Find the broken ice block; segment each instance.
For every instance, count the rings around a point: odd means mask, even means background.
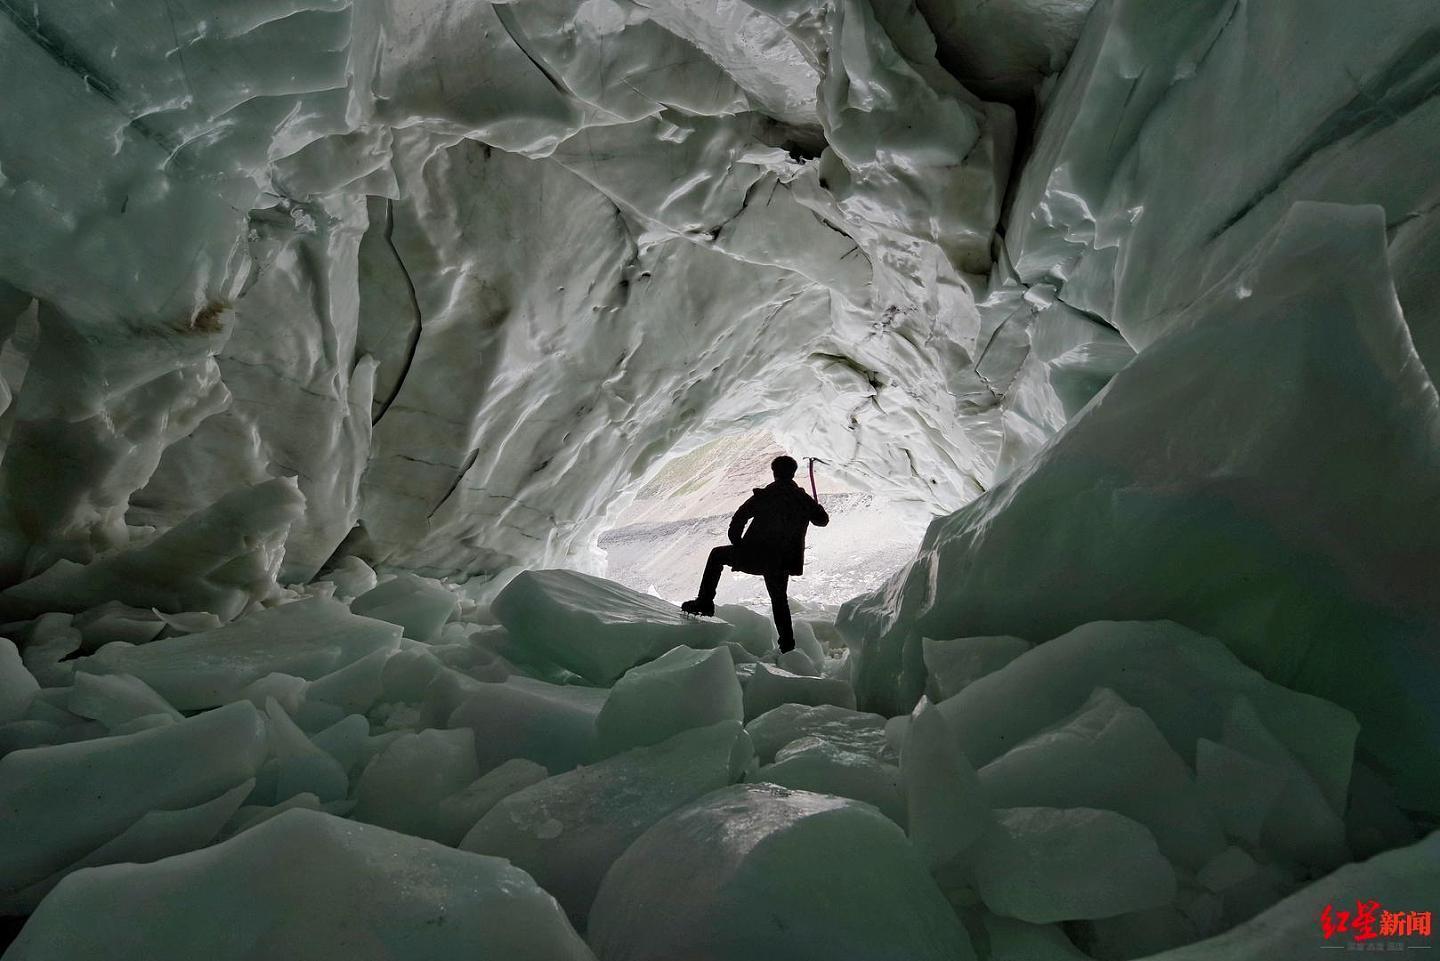
[[[122,863],[148,863],[203,847],[214,840],[254,787],[255,781],[250,779],[208,801],[193,806],[173,810],[159,809],[147,812],[118,835],[92,851],[84,857],[43,880],[14,893],[0,896],[0,914],[29,914],[58,883],[73,872],[83,868]]]
[[[603,579],[567,570],[535,570],[522,572],[498,594],[492,611],[516,642],[599,685],[611,685],[631,667],[656,658],[678,645],[708,649],[724,641],[733,628],[714,619],[689,619],[671,604]]]
[[[134,608],[117,601],[109,601],[76,615],[71,625],[82,632],[82,650],[93,651],[111,641],[122,641],[134,644],[143,644],[155,639],[167,624],[150,608]]]
[[[1263,961],[1350,953],[1340,949],[1357,943],[1353,926],[1342,932],[1335,928],[1327,939],[1323,920],[1328,914],[1332,924],[1339,924],[1338,911],[1353,911],[1357,900],[1378,902],[1383,910],[1430,911],[1440,884],[1440,830],[1411,846],[1389,851],[1363,862],[1346,865],[1284,899],[1253,919],[1213,938],[1151,956],[1146,961]],[[1377,917],[1377,937],[1357,944],[1422,943],[1425,939],[1389,939],[1380,937]]]
[[[746,729],[753,741],[757,757],[761,763],[770,763],[780,749],[800,738],[814,736],[855,752],[868,755],[878,760],[894,763],[898,756],[888,746],[885,736],[885,718],[879,715],[864,713],[833,705],[814,706],[790,703],[780,705],[747,722]]]
[[[14,643],[7,639],[0,637],[0,724],[11,722],[24,716],[39,689],[39,685],[24,664]]]
[[[801,704],[809,706],[831,705],[854,711],[855,705],[854,692],[846,682],[832,678],[804,677],[762,663],[756,665],[752,674],[743,684],[743,700],[746,720],[751,720],[783,704]]]
[[[408,573],[401,573],[354,599],[349,606],[353,613],[403,626],[404,636],[424,642],[430,642],[438,639],[441,629],[457,608],[459,598],[437,581]]]
[[[125,673],[141,678],[179,710],[192,710],[227,703],[238,698],[242,689],[257,679],[276,672],[315,680],[378,650],[396,650],[401,628],[384,622],[354,615],[341,603],[327,598],[312,598],[252,613],[216,631],[164,639],[137,647],[115,643],[76,663],[78,670],[100,673]]]
[[[546,779],[549,775],[544,767],[529,760],[515,758],[502,764],[453,794],[440,800],[435,813],[436,818],[444,825],[453,826],[458,830],[458,837],[452,846],[457,845],[476,823],[505,797]]]
[[[952,862],[994,825],[994,819],[976,773],[958,747],[942,715],[924,698],[911,719],[900,760],[907,814],[907,832],[913,845],[932,870]]]
[[[1233,701],[1224,721],[1224,744],[1280,772],[1284,780],[1281,792],[1263,824],[1261,844],[1288,860],[1305,865],[1317,873],[1326,872],[1352,859],[1345,845],[1345,828],[1339,812],[1323,795],[1316,781],[1268,729],[1246,697],[1238,696]]]
[[[349,712],[362,713],[370,709],[383,695],[383,672],[392,655],[390,649],[381,649],[373,652],[311,682],[305,689],[305,698],[309,701],[325,702]]]
[[[375,571],[361,559],[352,555],[344,558],[331,570],[323,575],[325,579],[335,584],[337,597],[341,599],[353,599],[376,587],[377,579]]]
[[[367,756],[366,747],[371,734],[369,724],[363,715],[351,714],[313,735],[310,739],[316,746],[334,758],[349,777]]]
[[[135,734],[14,752],[0,759],[0,887],[0,892],[10,893],[52,875],[113,838],[151,810],[174,810],[200,804],[254,776],[266,754],[266,725],[253,706],[243,701],[170,725]]]
[[[646,828],[674,810],[738,778],[753,754],[739,722],[727,721],[705,728],[688,730],[658,745],[633,750],[586,767],[547,779],[504,798],[462,839],[462,849],[503,857],[530,873],[546,890],[555,895],[577,926],[582,927],[603,877],[612,864]]]
[[[26,668],[43,688],[51,688],[70,684],[76,663],[68,657],[80,649],[83,639],[79,631],[73,628],[71,615],[57,612],[42,614],[32,622],[21,644],[22,660]]]
[[[965,931],[896,825],[867,804],[762,783],[737,785],[713,793],[659,821],[632,844],[607,873],[590,913],[589,940],[601,961],[669,961],[704,958],[708,961],[753,961],[764,957],[794,961],[833,961],[840,958],[891,958],[909,961],[973,961],[975,956]]]
[[[785,787],[848,798],[872,804],[895,823],[903,827],[906,822],[905,804],[900,784],[900,771],[895,765],[883,763],[867,755],[846,750],[834,744],[817,738],[807,737],[791,743],[778,753],[774,763],[765,766],[747,780],[772,783]]]
[[[252,803],[280,803],[301,793],[314,794],[321,803],[342,800],[350,793],[347,771],[336,759],[313,743],[295,723],[281,705],[273,697],[265,699],[270,758],[261,770],[257,786],[250,799]]]
[[[169,611],[210,611],[227,621],[239,615],[248,604],[273,592],[285,534],[306,504],[294,478],[284,478],[233,491],[145,545],[102,557],[82,566],[63,559],[39,575],[0,593],[0,613],[7,617],[31,617],[47,611],[81,612],[111,600]]]
[[[1081,708],[1097,687],[1106,687],[1146,714],[1181,758],[1191,760],[1198,737],[1219,738],[1226,706],[1235,694],[1245,694],[1273,732],[1323,785],[1326,797],[1343,801],[1357,726],[1353,715],[1332,703],[1276,685],[1243,664],[1222,643],[1169,622],[1094,622],[1037,646],[994,673],[981,678],[938,706],[977,770],[1022,741]]]
[[[216,846],[145,865],[124,864],[84,871],[68,878],[40,905],[6,955],[8,961],[195,961],[253,961],[258,958],[305,958],[309,961],[351,961],[360,956],[436,959],[473,956],[519,961],[594,961],[551,897],[520,870],[501,861],[313,811],[291,809]]]
[[[78,671],[69,690],[65,708],[78,716],[99,721],[112,730],[143,716],[159,714],[179,720],[182,716],[151,688],[138,678],[124,674],[101,675]]]
[[[1075,947],[1058,925],[1036,925],[984,912],[981,919],[989,941],[989,961],[1091,961],[1091,957]]]
[[[1108,917],[1166,904],[1176,896],[1176,877],[1170,864],[1161,854],[1151,833],[1141,824],[1114,812],[1077,807],[1064,809],[1029,807],[998,810],[999,829],[984,836],[974,852],[973,869],[977,890],[989,911],[1033,923]]]
[[[709,651],[678,646],[655,660],[631,669],[614,686],[596,720],[596,756],[605,757],[631,748],[657,744],[685,729],[708,726],[724,720],[742,720],[742,697],[729,649],[723,646]]]
[[[446,727],[470,727],[475,733],[475,746],[480,773],[484,773],[513,758],[527,758],[557,774],[593,758],[596,719],[610,692],[591,688],[555,685],[524,677],[512,677],[501,683],[476,682],[452,671],[437,678],[427,693],[427,700],[435,699],[437,712],[444,714]]]
[[[1122,814],[1148,827],[1166,856],[1194,871],[1226,847],[1220,821],[1204,802],[1187,766],[1147,715],[1106,688],[1098,688],[1077,712],[1021,743],[981,769],[978,777],[992,806],[1007,808],[1029,806],[1102,808]]]
[[[799,676],[812,677],[821,677],[821,671],[816,662],[800,649],[796,648],[781,654],[776,660],[775,666],[780,669]]]
[[[728,604],[716,606],[715,616],[734,626],[735,630],[727,636],[727,640],[740,645],[751,655],[757,657],[776,652],[777,632],[772,619],[741,605]]]
[[[1202,737],[1197,743],[1196,777],[1197,787],[1205,801],[1219,819],[1230,836],[1258,846],[1262,829],[1285,787],[1285,772],[1217,742]]]
[[[474,782],[478,777],[473,733],[467,727],[453,730],[428,730],[399,736],[366,765],[356,787],[356,805],[351,815],[354,819],[453,846],[458,843],[475,821],[463,825],[445,817],[439,808],[441,802]]]
[[[947,640],[922,639],[923,660],[929,673],[927,688],[933,701],[937,702],[952,696],[973,681],[1001,668],[1032,647],[1029,642],[1019,638],[1003,636],[970,637]]]

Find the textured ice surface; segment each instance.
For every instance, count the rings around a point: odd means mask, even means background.
[[[917,5],[935,34],[940,61],[970,89],[985,97],[1011,101],[1025,98],[1047,77],[1060,72],[1077,40],[1086,17],[1095,0],[956,0],[921,0]]]
[[[76,870],[95,866],[124,863],[144,864],[204,847],[216,840],[226,824],[241,806],[256,785],[254,779],[249,779],[207,801],[188,807],[173,809],[156,808],[145,813],[116,836],[92,850],[82,858],[44,879],[0,900],[6,913],[31,912],[57,884]]]
[[[77,672],[64,707],[78,716],[99,721],[112,731],[141,717],[158,716],[179,720],[181,715],[157,693],[137,677],[126,675],[103,675],[86,672]]]
[[[1413,910],[1399,906],[1426,902],[1440,886],[1440,833],[1433,833],[1419,843],[1381,854],[1367,861],[1346,866],[1294,894],[1249,921],[1217,937],[1152,956],[1154,961],[1267,961],[1272,958],[1301,957],[1323,946],[1353,944],[1355,930],[1335,934],[1327,943],[1318,919],[1328,905],[1336,911],[1352,911],[1357,900],[1377,902],[1388,910]],[[1367,943],[1384,943],[1395,940],[1403,944],[1423,944],[1423,939],[1381,938],[1377,919],[1377,938]]]
[[[1143,1],[589,0],[122,6],[48,0],[0,15],[0,616],[21,657],[0,643],[0,796],[6,797],[4,910],[28,910],[65,873],[15,950],[27,957],[286,957],[307,940],[338,956],[587,957],[554,904],[517,871],[337,817],[354,814],[444,839],[519,811],[548,834],[536,868],[576,912],[614,861],[592,932],[613,957],[934,956],[1043,957],[1132,958],[1224,931],[1351,857],[1411,842],[1438,792],[1435,570],[1437,287],[1435,4],[1426,0],[1155,4]],[[765,432],[858,490],[940,514],[910,568],[846,609],[844,645],[818,609],[806,612],[796,653],[773,665],[763,611],[702,623],[601,582],[521,568],[599,569],[594,539],[672,460],[715,439]],[[760,758],[724,751],[724,782],[768,772],[889,806],[751,785],[680,799],[663,749],[711,727],[590,765],[610,684],[678,647],[715,671],[730,654]],[[1318,906],[1300,901],[1273,937],[1244,928],[1215,954],[1293,955]],[[685,713],[616,694],[613,713]],[[561,785],[554,818],[520,805]]]
[[[887,586],[843,608],[840,624],[864,645],[856,677],[861,706],[896,708],[922,690],[921,636],[1008,632],[1036,642],[1101,617],[1169,618],[1217,637],[1270,679],[1350,707],[1362,724],[1361,744],[1378,758],[1412,806],[1433,806],[1440,765],[1434,722],[1440,673],[1410,666],[1435,664],[1430,632],[1440,620],[1432,595],[1413,586],[1417,562],[1440,553],[1432,527],[1413,523],[1439,494],[1440,407],[1401,318],[1389,275],[1380,208],[1298,205],[1259,249],[1128,366],[1046,450],[981,499],[932,525],[917,559]],[[1242,338],[1248,346],[1239,356],[1227,348]]]
[[[1140,824],[1115,813],[1079,807],[1066,808],[1022,807],[1000,810],[998,829],[985,837],[973,858],[976,886],[985,904],[993,913],[1035,923],[1106,917],[1162,905],[1175,896],[1176,874],[1156,846],[1153,836]]]
[[[936,507],[955,507],[990,480],[1007,368],[985,355],[988,335],[978,309],[1010,166],[1015,124],[1008,108],[978,100],[938,66],[930,30],[914,11],[843,2],[824,17],[814,3],[721,4],[656,0],[629,5],[552,3],[437,11],[425,3],[313,9],[288,4],[251,17],[208,3],[134,20],[62,2],[5,23],[5,80],[36,92],[12,106],[5,151],[0,220],[31,225],[0,248],[4,325],[39,297],[42,333],[14,399],[16,439],[4,470],[21,523],[6,529],[5,564],[16,569],[125,544],[126,522],[167,528],[234,488],[281,473],[296,477],[306,505],[287,536],[286,579],[312,576],[346,539],[367,557],[435,573],[494,573],[515,562],[592,561],[587,545],[617,493],[642,481],[683,434],[685,445],[768,421],[869,485]],[[820,402],[799,410],[787,398],[802,391]],[[22,483],[50,471],[47,491]]]
[[[747,679],[742,680],[745,719],[752,720],[783,704],[800,704],[812,706],[830,705],[850,710],[855,708],[855,694],[847,681],[837,678],[803,676],[763,663],[757,664]]]
[[[923,638],[922,645],[924,663],[929,675],[926,689],[937,701],[951,696],[973,681],[1000,668],[1033,646],[1023,639],[1011,637],[968,637],[945,641]]]
[[[678,646],[652,662],[631,669],[615,684],[596,719],[596,755],[607,756],[636,747],[657,744],[686,729],[707,726],[726,720],[743,720],[742,698],[729,649],[724,647],[704,652]]]
[[[942,715],[927,701],[922,701],[913,717],[905,741],[901,759],[908,836],[929,867],[935,869],[953,861],[993,827],[991,794],[983,791],[975,771],[963,753],[956,749],[953,737]]]
[[[1298,17],[1286,6],[1237,7],[1223,0],[1192,2],[1170,15],[1141,0],[1098,3],[1059,85],[1050,98],[1033,156],[1020,178],[1005,238],[1022,279],[1052,279],[1065,302],[1107,318],[1139,349],[1182,322],[1186,305],[1229,272],[1300,200],[1382,205],[1392,232],[1386,239],[1389,270],[1366,269],[1367,281],[1391,273],[1420,357],[1434,370],[1437,342],[1434,253],[1437,236],[1433,177],[1425,161],[1440,139],[1425,36],[1436,27],[1436,9],[1422,0],[1386,0],[1342,39],[1320,18]],[[1253,92],[1272,86],[1290,92],[1292,107],[1281,115]],[[1329,273],[1312,261],[1301,273],[1324,279]]]
[[[25,714],[39,689],[38,683],[24,665],[14,643],[6,639],[0,639],[0,723],[16,720]]]
[[[525,677],[514,677],[502,683],[466,683],[452,675],[436,684],[456,686],[450,692],[432,685],[429,693],[437,696],[438,719],[450,727],[470,727],[475,733],[475,745],[481,772],[487,772],[511,758],[525,758],[543,765],[556,774],[593,759],[596,720],[609,691],[551,684]]]
[[[183,710],[216,706],[236,699],[244,686],[271,673],[279,672],[314,680],[381,650],[395,650],[400,634],[400,627],[351,614],[343,604],[319,597],[259,611],[217,630],[161,640],[140,646],[113,644],[79,663],[80,671],[132,674],[151,686],[176,707]]]
[[[807,737],[793,742],[780,750],[773,763],[761,767],[752,779],[794,789],[853,799],[871,804],[903,828],[906,822],[906,806],[899,767],[879,761],[867,754],[852,751],[820,738]]]
[[[777,634],[773,620],[749,608],[736,604],[730,605],[717,605],[715,616],[733,625],[737,629],[726,637],[727,642],[737,643],[751,655],[760,656],[778,651],[776,644]]]
[[[774,708],[747,722],[746,729],[752,740],[758,758],[764,763],[771,761],[780,749],[801,738],[813,737],[830,742],[853,752],[870,755],[878,760],[894,760],[888,749],[884,734],[885,719],[879,715],[861,713],[834,705],[811,706],[797,703],[787,703]]]
[[[738,722],[727,721],[708,727],[683,732],[659,745],[639,748],[566,774],[557,775],[505,797],[464,836],[462,849],[503,857],[527,871],[562,904],[569,916],[582,928],[603,877],[612,864],[647,828],[674,810],[739,778],[751,758],[751,747]]]
[[[212,799],[254,776],[266,752],[266,726],[251,704],[236,704],[188,720],[130,735],[14,752],[0,759],[0,881],[0,889],[8,897],[63,870],[118,835],[151,811],[177,811]]]
[[[1097,687],[1105,687],[1147,715],[1174,750],[1189,762],[1199,737],[1220,737],[1229,705],[1238,696],[1249,697],[1278,738],[1303,758],[1306,769],[1324,785],[1324,794],[1338,810],[1343,805],[1356,726],[1350,714],[1323,700],[1284,689],[1244,666],[1220,643],[1168,622],[1098,622],[1043,643],[939,705],[959,743],[972,762],[983,767],[1027,739],[1079,711]]]
[[[352,818],[407,834],[455,846],[474,823],[474,818],[467,822],[465,806],[442,807],[444,801],[472,785],[479,778],[473,733],[467,728],[448,730],[428,730],[415,734],[404,734],[392,741],[366,765],[355,788],[356,804],[351,814]]]
[[[467,955],[534,961],[585,960],[593,957],[550,897],[520,870],[504,862],[315,812],[291,811],[212,848],[145,865],[128,864],[90,870],[73,876],[47,900],[6,955],[10,960],[64,958],[80,961],[182,961],[202,956],[221,961],[246,961],[279,956],[330,959],[403,956],[431,961]]]
[[[910,849],[900,829],[868,805],[759,783],[720,790],[664,819],[645,833],[611,868],[592,908],[588,938],[601,961],[634,961],[697,957],[715,959],[877,957],[960,960],[975,957],[966,934]]]
[[[1225,843],[1219,818],[1205,803],[1186,764],[1147,715],[1106,688],[1099,688],[1076,713],[1017,745],[982,768],[978,775],[988,802],[998,807],[1039,806],[1085,806],[1117,811],[1148,827],[1166,856],[1194,871],[1223,850]]]
[[[275,590],[275,577],[282,557],[285,534],[305,505],[293,481],[278,480],[236,490],[147,544],[100,557],[84,566],[62,559],[36,577],[0,592],[0,611],[10,617],[29,617],[48,611],[81,611],[114,600],[174,612],[203,610],[229,621],[253,601],[267,598]]]
[[[526,571],[510,582],[494,601],[494,613],[519,645],[598,684],[611,685],[633,666],[658,657],[679,644],[703,649],[717,645],[731,632],[729,626],[716,620],[686,618],[675,606],[602,579],[568,570]]]
[[[441,629],[457,607],[457,597],[435,581],[403,573],[357,597],[350,604],[353,613],[401,625],[405,636],[422,641],[431,641],[437,638]]]

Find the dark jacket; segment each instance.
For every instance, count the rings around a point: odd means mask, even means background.
[[[829,521],[828,513],[793,480],[777,480],[765,487],[754,489],[754,493],[734,514],[728,530],[729,540],[740,548],[743,555],[739,569],[751,574],[778,573],[798,575],[803,573],[804,542],[807,525],[826,526]]]

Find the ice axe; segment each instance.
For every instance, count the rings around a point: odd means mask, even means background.
[[[817,457],[807,457],[809,478],[812,495],[818,504],[818,493],[816,489],[814,465],[817,461],[821,463],[829,463]]]

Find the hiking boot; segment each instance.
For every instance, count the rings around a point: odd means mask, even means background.
[[[709,617],[714,615],[715,610],[713,602],[702,601],[698,598],[684,602],[680,606],[681,610],[686,614],[698,617]]]

